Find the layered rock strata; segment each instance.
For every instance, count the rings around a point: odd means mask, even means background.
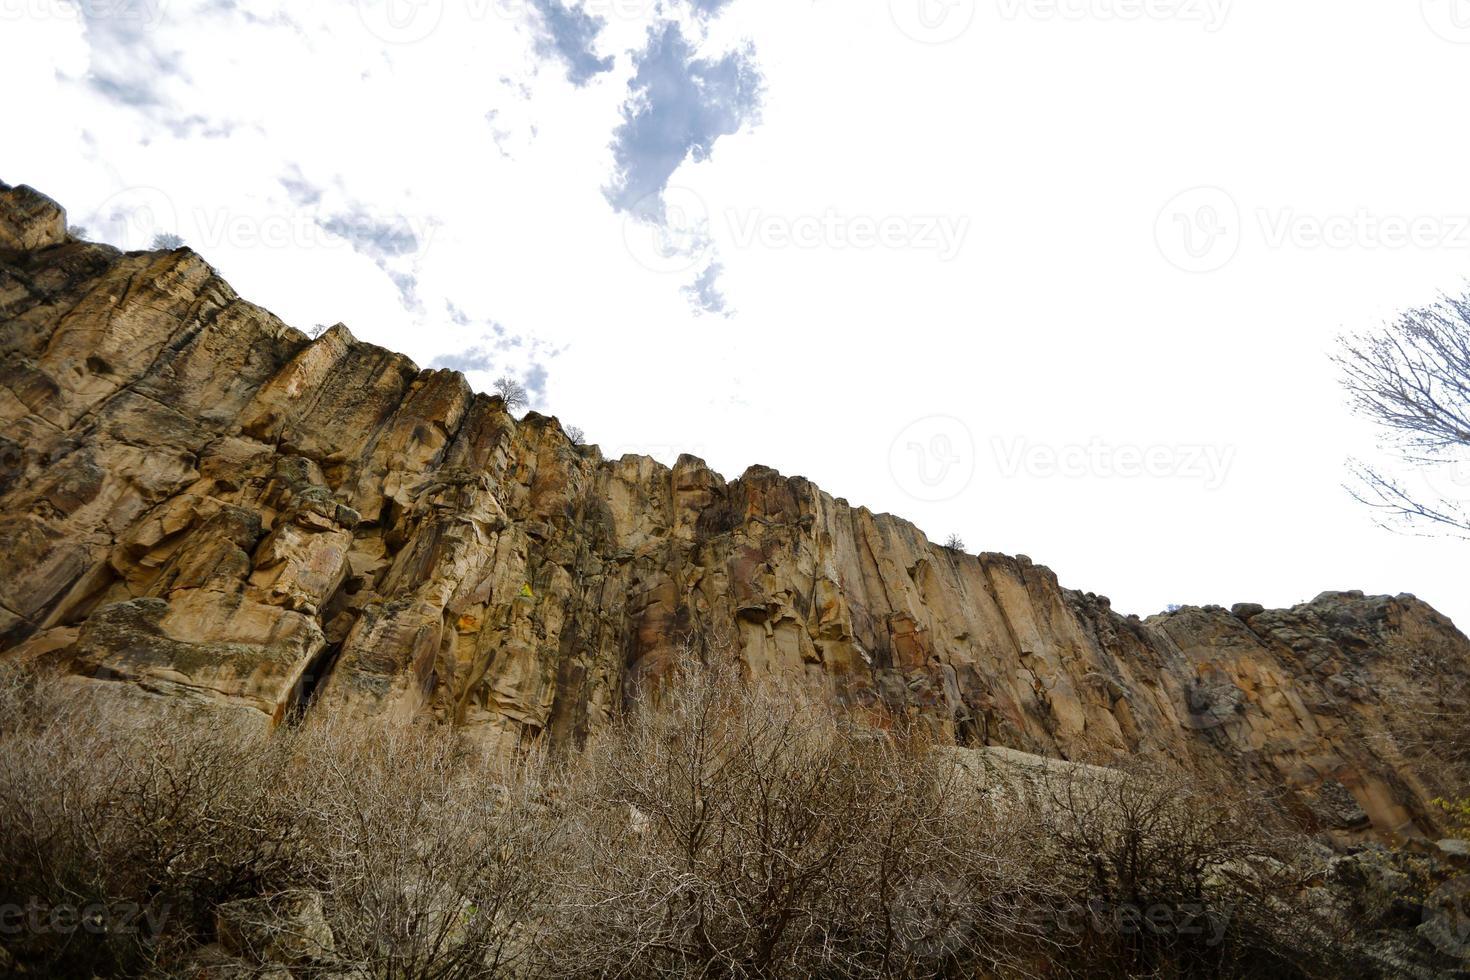
[[[33,189],[0,185],[0,644],[7,659],[62,668],[83,693],[145,706],[193,705],[266,729],[325,703],[385,719],[439,718],[494,754],[541,742],[573,747],[686,657],[730,649],[752,677],[816,689],[881,725],[916,718],[952,742],[1103,763],[1139,754],[1222,768],[1285,793],[1301,812],[1338,835],[1433,833],[1445,776],[1403,750],[1419,721],[1415,703],[1394,693],[1421,689],[1425,669],[1460,678],[1470,669],[1470,642],[1444,617],[1417,599],[1331,592],[1289,610],[1189,608],[1145,620],[1112,612],[1107,598],[1062,588],[1051,571],[1023,557],[948,552],[902,519],[853,506],[806,481],[757,466],[729,481],[688,455],[669,467],[640,455],[611,459],[571,441],[555,418],[514,416],[452,371],[425,370],[336,326],[312,339],[240,297],[192,250],[128,253],[68,236],[63,210]]]

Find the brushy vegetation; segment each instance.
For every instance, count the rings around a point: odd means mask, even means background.
[[[0,695],[1,907],[10,910],[0,944],[36,976],[227,976],[200,967],[228,927],[232,955],[279,961],[295,976],[412,978],[543,977],[1291,976],[1334,973],[1330,937],[1300,905],[1299,848],[1252,799],[1145,768],[1101,777],[1071,768],[1015,780],[984,772],[916,733],[870,731],[814,702],[742,685],[729,669],[689,668],[618,725],[566,759],[528,758],[489,764],[451,730],[315,717],[265,739],[186,719],[109,718],[59,684],[9,679]],[[321,930],[248,919],[250,912],[303,894],[320,897]]]

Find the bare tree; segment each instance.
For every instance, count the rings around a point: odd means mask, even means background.
[[[525,386],[520,382],[508,376],[504,376],[494,381],[494,388],[503,401],[507,411],[514,412],[529,404],[529,397]]]
[[[951,533],[944,543],[944,547],[951,552],[961,553],[965,551],[965,543],[962,537],[956,533]]]
[[[583,428],[576,426],[567,426],[563,429],[570,442],[575,446],[580,446],[584,444],[585,440],[585,434]]]
[[[1470,297],[1446,298],[1434,306],[1411,310],[1381,333],[1341,336],[1334,359],[1342,371],[1342,381],[1356,413],[1378,424],[1386,433],[1385,447],[1411,466],[1428,472],[1470,458]],[[1464,494],[1413,490],[1380,468],[1358,459],[1348,463],[1355,479],[1348,489],[1357,499],[1379,512],[1384,526],[1408,528],[1437,527],[1460,536],[1470,536],[1470,485]]]
[[[155,235],[150,246],[152,250],[173,250],[184,246],[184,240],[177,234],[169,232],[160,232]]]

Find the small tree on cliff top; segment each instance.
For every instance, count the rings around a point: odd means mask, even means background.
[[[522,383],[508,376],[504,376],[494,381],[494,388],[503,400],[507,411],[513,412],[528,405],[529,399],[527,391]]]

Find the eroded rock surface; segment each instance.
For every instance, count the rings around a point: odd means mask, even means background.
[[[68,238],[62,209],[30,189],[0,187],[0,647],[8,657],[61,667],[89,691],[127,691],[132,703],[203,705],[271,727],[311,702],[388,718],[451,721],[492,754],[540,741],[573,746],[695,649],[736,649],[752,676],[816,688],[885,725],[902,716],[924,719],[945,739],[1095,763],[1139,753],[1221,768],[1286,791],[1303,812],[1337,835],[1434,834],[1442,775],[1400,750],[1417,717],[1389,692],[1402,689],[1427,662],[1461,675],[1470,670],[1470,645],[1448,620],[1417,599],[1330,592],[1290,610],[1190,608],[1144,620],[1114,614],[1106,598],[1061,588],[1052,572],[1024,557],[952,554],[901,519],[852,506],[805,481],[756,466],[728,481],[688,455],[671,468],[637,455],[614,460],[570,441],[555,418],[509,416],[500,399],[473,392],[459,373],[423,369],[336,326],[313,340],[238,296],[195,252],[129,253]]]

